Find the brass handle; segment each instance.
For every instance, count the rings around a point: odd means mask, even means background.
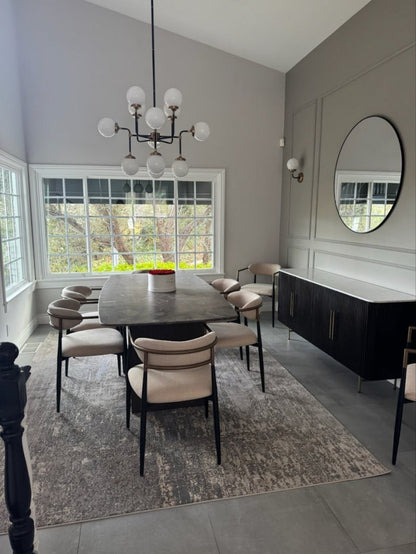
[[[335,322],[335,317],[336,313],[335,310],[330,310],[329,327],[329,340],[334,340]]]
[[[331,310],[330,309],[329,326],[329,340],[331,340],[332,323],[333,311]]]

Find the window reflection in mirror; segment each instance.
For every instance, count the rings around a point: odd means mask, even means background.
[[[341,219],[346,226],[354,232],[363,233],[373,231],[382,224],[391,212],[398,198],[402,179],[403,159],[401,144],[397,133],[393,126],[384,118],[377,116],[371,116],[360,121],[348,134],[341,148],[336,165],[334,187],[336,205]]]

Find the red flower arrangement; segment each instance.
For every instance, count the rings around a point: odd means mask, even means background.
[[[165,275],[174,274],[175,272],[174,270],[166,269],[152,269],[154,270],[150,270],[148,273],[152,275]]]

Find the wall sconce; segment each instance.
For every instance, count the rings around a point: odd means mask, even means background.
[[[304,174],[301,172],[298,173],[298,175],[295,175],[295,171],[299,168],[299,161],[295,158],[290,158],[287,163],[287,167],[289,170],[293,179],[294,177],[299,183],[303,182]]]

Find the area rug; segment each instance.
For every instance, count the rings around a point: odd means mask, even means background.
[[[219,351],[216,356],[221,425],[222,465],[217,467],[212,418],[205,419],[203,407],[149,413],[144,477],[139,477],[139,418],[133,415],[130,431],[125,428],[124,379],[117,375],[116,357],[111,356],[70,360],[70,377],[64,378],[60,415],[55,412],[55,377],[56,335],[51,332],[34,356],[28,387],[27,434],[33,470],[33,496],[38,527],[81,521],[197,502],[270,492],[377,476],[388,472],[300,383],[266,351],[265,356],[266,394],[261,393],[258,359],[252,351],[252,371],[247,371],[236,350]],[[8,526],[4,498],[0,498],[1,532]],[[3,473],[4,462],[1,458],[0,469]]]

